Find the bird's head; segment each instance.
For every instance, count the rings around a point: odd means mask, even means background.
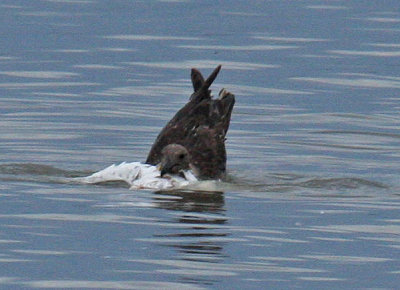
[[[179,174],[186,170],[190,170],[190,158],[189,153],[185,147],[181,145],[177,144],[169,144],[162,149],[161,154],[161,161],[159,165],[160,173],[161,177],[167,174]]]

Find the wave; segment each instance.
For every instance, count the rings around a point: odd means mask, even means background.
[[[298,174],[286,173],[265,173],[261,176],[248,171],[246,172],[233,172],[228,175],[226,180],[222,181],[209,180],[198,183],[193,187],[185,188],[185,191],[192,191],[215,192],[235,191],[272,192],[280,193],[309,190],[310,192],[323,190],[328,191],[339,191],[346,192],[361,189],[386,189],[391,186],[380,182],[358,177],[338,177],[304,176]],[[43,183],[78,184],[76,177],[83,177],[91,174],[95,171],[85,170],[66,170],[47,165],[30,163],[10,163],[8,164],[0,164],[0,180],[5,181],[38,182]],[[128,187],[128,185],[118,182],[107,182],[102,185],[118,187]]]
[[[27,181],[50,183],[73,183],[73,178],[87,175],[91,172],[89,171],[66,170],[47,165],[30,163],[10,163],[6,164],[0,164],[0,180],[5,181],[16,181],[29,182]]]
[[[390,185],[384,183],[355,176],[343,177],[321,176],[308,176],[290,173],[266,173],[255,175],[248,172],[242,173],[234,172],[228,176],[227,185],[231,188],[238,188],[243,190],[256,192],[281,193],[299,192],[303,193],[307,192],[313,194],[322,192],[327,195],[333,192],[338,192],[343,193],[372,190],[373,191],[382,190],[390,188]]]

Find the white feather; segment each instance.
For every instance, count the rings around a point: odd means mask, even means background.
[[[190,170],[183,172],[185,178],[174,175],[167,175],[161,178],[159,169],[155,166],[139,163],[141,162],[136,162],[128,163],[124,162],[118,165],[114,164],[89,176],[75,179],[83,183],[92,184],[110,181],[123,181],[129,184],[131,189],[142,189],[161,190],[184,187],[189,185],[189,184],[197,182],[197,179]]]

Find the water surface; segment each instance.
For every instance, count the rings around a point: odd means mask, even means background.
[[[206,289],[315,288],[338,289],[370,288],[391,289],[398,287],[400,270],[399,159],[400,17],[398,1],[256,1],[250,4],[244,1],[128,1],[78,0],[6,1],[0,3],[0,129],[0,286],[6,289],[46,288],[113,289]],[[143,161],[160,129],[187,100],[191,93],[190,68],[197,67],[207,76],[218,63],[223,69],[212,87],[215,93],[225,87],[237,96],[227,143],[229,177],[226,182],[212,185],[216,192],[163,192],[131,191],[124,185],[91,186],[72,183],[70,177],[82,176],[122,161]]]

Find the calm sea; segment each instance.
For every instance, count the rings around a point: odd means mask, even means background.
[[[400,185],[398,176],[400,167],[400,6],[398,0],[377,0],[227,1],[29,0],[1,0],[0,10],[0,289],[51,288],[78,289],[395,289],[400,283]],[[223,87],[237,95],[227,142],[229,177],[227,182],[216,185],[220,192],[178,192],[160,193],[130,190],[121,185],[93,186],[70,183],[70,177],[84,175],[123,161],[144,161],[152,143],[163,126],[188,99],[191,93],[190,68],[197,67],[207,76],[220,63],[223,69],[212,87],[215,94]]]

